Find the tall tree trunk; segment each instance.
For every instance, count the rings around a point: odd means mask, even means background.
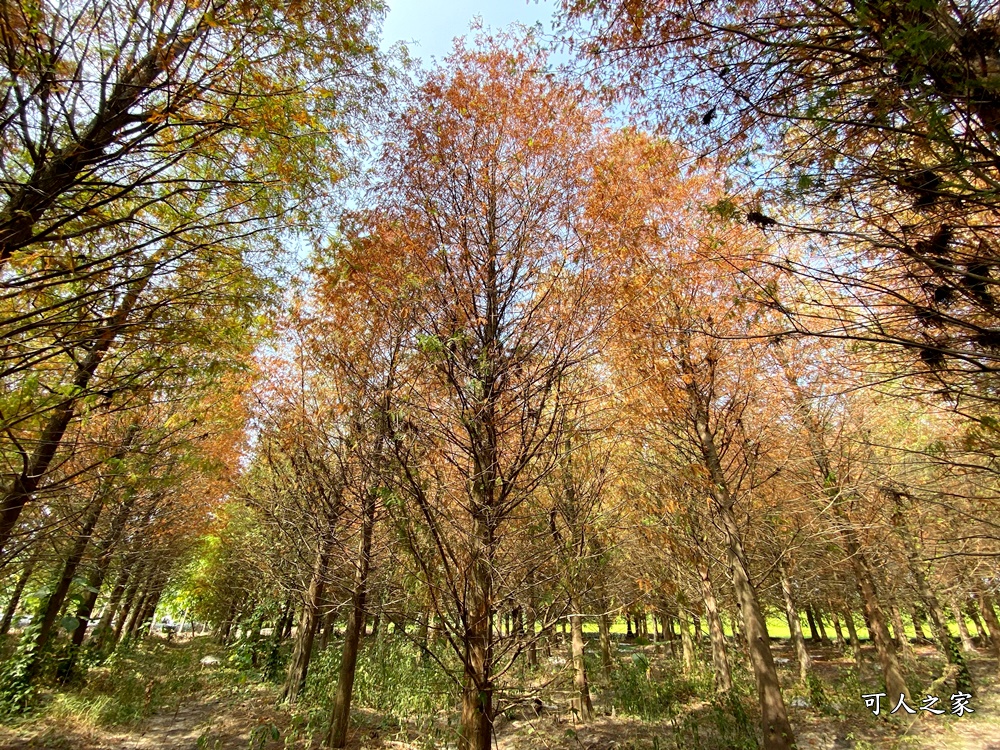
[[[819,631],[820,643],[828,647],[833,645],[826,630],[826,625],[824,621],[824,612],[818,603],[812,602],[810,606],[814,614]]]
[[[991,634],[991,644],[994,657],[1000,667],[1000,620],[997,615],[992,596],[983,590],[980,598],[983,615]]]
[[[701,583],[703,600],[708,621],[713,660],[713,664],[716,692],[722,694],[728,694],[732,688],[732,681],[727,652],[724,632],[712,582],[710,569],[704,556],[698,551],[696,555],[696,563]]]
[[[580,720],[584,722],[590,722],[594,715],[584,657],[585,643],[583,633],[583,621],[579,600],[571,600],[572,612],[570,616],[572,646],[572,659],[574,670],[574,682],[575,694],[572,704]]]
[[[309,585],[303,604],[296,635],[296,639],[285,682],[281,694],[280,699],[291,703],[295,702],[304,687],[312,654],[312,648],[315,635],[318,610],[323,594],[329,558],[333,543],[332,534],[329,529],[324,537],[319,541]]]
[[[856,529],[843,506],[844,501],[852,497],[853,493],[842,486],[838,474],[831,463],[825,443],[825,428],[815,417],[812,408],[780,347],[775,347],[776,353],[791,391],[800,422],[804,427],[817,472],[818,483],[824,494],[824,511],[829,507],[832,511],[842,544],[855,574],[861,595],[864,613],[871,626],[870,632],[874,641],[887,692],[890,696],[909,695],[879,602],[877,589],[869,561],[865,555]]]
[[[853,534],[853,529],[843,526],[841,531],[857,580],[865,613],[870,624],[870,634],[874,643],[888,694],[894,700],[898,700],[898,696],[903,695],[909,698],[909,692],[899,664],[878,598],[874,580],[867,557],[862,551]]]
[[[974,653],[975,649],[965,619],[965,615],[958,603],[957,599],[953,596],[950,603],[955,620],[959,630],[962,647],[965,652]]]
[[[6,635],[11,627],[19,603],[25,587],[33,572],[38,559],[32,555],[27,561],[12,591],[4,612],[3,618],[0,622],[0,636]]]
[[[890,608],[890,614],[892,621],[892,625],[895,636],[895,640],[900,649],[900,653],[905,660],[912,661],[914,657],[909,641],[906,635],[900,609],[895,603]]]
[[[340,671],[332,712],[328,743],[330,748],[345,748],[357,661],[365,619],[376,504],[375,492],[368,492],[364,499],[362,529],[352,602],[345,631]]]
[[[779,567],[781,588],[785,604],[786,617],[788,622],[792,641],[795,649],[799,668],[799,678],[801,683],[806,684],[809,670],[811,666],[811,660],[807,650],[802,632],[800,619],[793,600],[791,584],[783,562]]]
[[[917,641],[922,642],[931,642],[927,635],[925,625],[925,621],[920,612],[918,607],[914,605],[910,608],[911,617],[914,627]]]
[[[700,394],[695,392],[693,396],[695,426],[706,467],[712,480],[710,491],[714,500],[715,512],[721,524],[727,552],[731,578],[741,612],[761,710],[761,727],[765,750],[791,750],[795,745],[795,739],[789,722],[771,649],[765,620],[760,608],[757,592],[751,581],[747,559],[738,525],[733,514],[733,502],[713,434],[709,427],[707,409]]]
[[[843,616],[848,632],[849,642],[854,653],[857,670],[860,673],[862,661],[860,641],[858,634],[853,612],[848,609],[843,611]]]
[[[952,637],[947,625],[946,617],[937,595],[929,579],[921,558],[920,545],[903,520],[895,525],[905,548],[910,573],[916,584],[918,594],[930,619],[934,636],[948,663],[958,669],[957,681],[962,684],[971,684],[971,676],[959,649],[952,644]],[[897,503],[902,499],[897,498]]]
[[[973,598],[966,599],[964,610],[975,625],[977,630],[977,636],[984,645],[988,644],[990,636],[981,618],[977,600]]]
[[[123,558],[120,569],[111,593],[98,622],[93,631],[92,638],[92,644],[99,650],[103,650],[112,631],[112,622],[124,597],[129,581],[133,558],[131,553]]]
[[[831,602],[829,604],[832,623],[835,635],[835,643],[840,650],[846,648],[846,644],[843,635],[839,616],[836,609]]]
[[[686,602],[679,605],[678,610],[678,617],[680,629],[680,637],[682,648],[682,657],[683,669],[686,674],[691,672],[694,666],[695,654],[694,646],[691,634],[690,620]]]
[[[112,561],[115,549],[124,531],[125,525],[132,503],[127,501],[119,510],[113,519],[107,535],[99,546],[98,554],[87,581],[88,588],[77,609],[76,618],[79,624],[73,633],[72,642],[75,647],[81,646],[87,633],[91,617]],[[114,606],[117,606],[118,598],[113,598]],[[123,573],[127,578],[127,571],[123,569]]]
[[[163,588],[166,582],[165,576],[158,577],[153,589],[145,604],[144,610],[140,618],[136,633],[137,637],[141,638],[145,638],[151,635],[155,622],[155,615],[163,592]]]
[[[478,478],[476,507],[472,517],[470,560],[471,583],[465,604],[465,624],[463,638],[465,679],[461,699],[461,727],[458,750],[491,750],[493,713],[493,684],[492,680],[493,646],[492,620],[494,615],[492,562],[495,547],[494,532],[486,513],[491,504],[486,499],[492,488],[485,487],[483,479]]]
[[[100,518],[104,500],[104,493],[99,489],[88,505],[82,528],[76,537],[65,561],[60,575],[51,594],[45,599],[39,610],[38,618],[41,623],[35,639],[35,653],[40,656],[48,644],[54,627],[65,598],[68,593],[78,567],[90,542],[92,533]]]
[[[325,607],[325,611],[320,628],[320,650],[324,651],[328,648],[337,618],[338,612],[331,602],[326,602]]]
[[[136,580],[136,587],[125,608],[120,615],[114,634],[114,644],[119,643],[121,639],[126,638],[135,631],[137,621],[144,609],[149,593],[151,583],[149,578],[141,582]]]
[[[805,607],[805,612],[810,631],[810,641],[817,644],[821,644],[821,639],[815,617],[815,614],[811,606],[807,604]]]

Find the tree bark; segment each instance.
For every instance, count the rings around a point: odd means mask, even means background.
[[[492,680],[493,646],[492,622],[494,614],[492,560],[495,546],[494,531],[485,511],[491,504],[487,498],[493,489],[483,486],[485,477],[477,477],[475,493],[477,497],[473,511],[470,557],[471,584],[466,598],[463,637],[465,682],[461,698],[461,726],[458,750],[491,750],[493,713],[493,685]]]
[[[992,596],[988,594],[985,591],[981,593],[981,607],[986,624],[990,631],[992,637],[990,641],[994,657],[1000,668],[1000,621],[995,610]]]
[[[318,609],[324,590],[329,558],[333,543],[332,534],[328,529],[325,537],[319,540],[309,585],[303,604],[296,635],[296,640],[288,669],[286,680],[279,698],[290,703],[295,702],[304,687],[312,654],[312,648],[315,635]]]
[[[88,579],[88,590],[81,601],[76,613],[76,618],[79,624],[73,633],[72,642],[75,647],[81,646],[88,630],[90,619],[97,601],[107,573],[110,568],[116,546],[124,532],[126,520],[131,509],[132,503],[127,501],[119,510],[113,519],[106,538],[100,544],[98,554]],[[117,606],[118,599],[114,599],[114,605]],[[123,567],[123,572],[127,577],[127,572]]]
[[[980,614],[980,610],[976,598],[970,598],[966,600],[965,611],[976,626],[978,634],[977,636],[984,645],[988,644],[990,639],[990,635],[986,628]]]
[[[0,622],[0,636],[6,635],[9,631],[13,621],[19,603],[25,587],[33,572],[38,558],[30,557],[26,563],[19,577],[11,594],[4,612],[3,618]]]
[[[952,597],[951,603],[951,608],[959,630],[962,647],[965,652],[974,653],[975,649],[965,619],[965,614],[960,607],[956,598]]]
[[[791,587],[784,564],[779,566],[781,588],[785,603],[786,617],[788,622],[792,640],[796,653],[799,669],[799,679],[804,685],[807,681],[808,673],[811,666],[811,660],[806,648],[798,612],[795,607]]]
[[[112,621],[117,613],[129,581],[131,569],[130,561],[132,557],[130,553],[122,560],[121,567],[111,593],[99,620],[92,633],[92,643],[99,650],[103,650],[112,631]]]
[[[835,643],[839,649],[844,649],[846,645],[843,635],[839,616],[836,610],[830,602],[830,613],[835,636]]]
[[[751,581],[747,559],[738,525],[733,514],[734,505],[713,434],[709,427],[707,410],[700,393],[692,392],[694,424],[705,463],[712,481],[710,491],[714,501],[715,511],[723,531],[732,581],[741,612],[761,710],[761,727],[765,750],[791,750],[795,745],[795,740],[788,718],[772,654],[765,620],[760,608],[757,593]]]
[[[817,644],[821,644],[821,639],[815,617],[815,614],[811,606],[807,604],[805,607],[806,618],[810,629],[810,641]]]
[[[682,648],[682,657],[683,669],[686,674],[691,672],[693,668],[695,655],[693,641],[691,635],[690,619],[685,603],[679,605],[678,610],[678,616],[680,631],[680,637]]]
[[[885,683],[888,696],[895,700],[901,695],[910,697],[879,602],[874,580],[867,557],[863,554],[854,536],[853,530],[845,525],[841,527],[842,537],[856,575],[863,606],[871,628],[869,632],[874,643]]]
[[[345,631],[340,671],[332,712],[328,743],[330,748],[345,748],[358,655],[365,619],[376,504],[376,495],[368,491],[364,501],[362,530],[352,603]]]
[[[82,528],[74,540],[71,550],[65,561],[59,578],[52,593],[44,601],[39,611],[40,627],[35,638],[35,652],[39,657],[47,646],[57,619],[76,572],[89,544],[94,529],[100,518],[104,500],[103,493],[98,490],[88,507]]]
[[[895,640],[899,647],[902,656],[906,661],[911,661],[914,657],[909,641],[906,635],[902,618],[901,613],[898,606],[894,604],[890,607],[890,614],[892,621],[892,625],[895,636]]]
[[[855,527],[841,503],[853,494],[842,486],[838,475],[831,464],[825,442],[825,431],[823,426],[816,418],[808,401],[782,352],[776,349],[779,362],[783,369],[809,443],[811,453],[818,472],[818,483],[829,503],[842,544],[855,574],[861,595],[864,613],[871,625],[870,632],[874,641],[887,692],[890,696],[909,695],[879,603],[877,590],[869,561],[863,552],[861,543]]]
[[[856,624],[854,618],[854,613],[848,609],[843,611],[843,616],[848,632],[849,642],[854,654],[857,669],[860,675],[862,661],[860,639],[859,640]]]
[[[572,703],[579,719],[584,722],[590,722],[594,715],[584,657],[585,642],[583,635],[583,619],[578,601],[571,601],[573,611],[570,616],[572,647],[572,659],[574,670],[574,686],[576,694]]]
[[[711,578],[711,574],[708,564],[703,555],[698,551],[696,562],[700,578],[706,614],[708,621],[713,660],[716,693],[727,694],[732,688],[732,681],[726,646],[725,636]]]
[[[924,619],[920,613],[919,609],[915,606],[910,609],[911,617],[915,631],[917,641],[922,642],[931,642],[931,639],[927,637]]]

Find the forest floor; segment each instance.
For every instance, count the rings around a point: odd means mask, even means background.
[[[156,644],[148,656],[118,667],[102,684],[100,672],[84,689],[44,692],[35,714],[0,727],[0,750],[268,750],[320,747],[322,716],[301,706],[294,709],[275,705],[276,685],[248,678],[223,662],[202,664],[205,655],[225,656],[205,638],[192,643]],[[950,685],[937,690],[943,715],[888,716],[892,705],[884,702],[878,719],[865,706],[860,694],[875,691],[876,674],[865,670],[863,687],[853,671],[853,662],[832,647],[811,649],[820,691],[808,692],[793,685],[791,652],[783,641],[773,646],[786,682],[786,695],[800,750],[1000,750],[1000,687],[995,664],[983,650],[969,658],[975,689],[970,704],[975,712],[961,717],[950,714]],[[640,702],[635,712],[618,710],[614,696],[596,677],[594,687],[595,721],[585,724],[576,722],[568,707],[568,693],[554,683],[538,691],[544,705],[539,713],[528,706],[510,708],[498,720],[496,750],[706,750],[751,748],[752,705],[742,716],[689,694],[665,715],[629,715],[648,712]],[[350,746],[356,750],[422,750],[449,745],[443,716],[436,731],[428,734],[426,721],[392,719],[369,710],[357,711]],[[670,677],[656,672],[662,661],[656,646],[619,645],[623,664],[651,664],[650,679],[632,684],[636,695]],[[914,708],[942,666],[931,647],[919,647],[909,673]],[[564,660],[548,659],[550,677]]]

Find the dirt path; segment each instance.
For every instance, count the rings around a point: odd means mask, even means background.
[[[900,743],[899,747],[912,747],[921,750],[1000,750],[1000,694],[992,689],[978,693],[971,703],[975,712],[961,717],[953,716],[925,716],[922,721],[915,722],[911,730]],[[910,745],[902,744],[909,740],[915,744]]]
[[[173,712],[153,715],[142,727],[138,737],[130,738],[122,750],[158,750],[162,748],[170,748],[178,750],[199,750],[198,743],[202,737],[208,738],[213,725],[217,723],[225,708],[221,702],[216,699],[205,701],[194,701],[179,705]],[[242,747],[246,747],[245,740]]]

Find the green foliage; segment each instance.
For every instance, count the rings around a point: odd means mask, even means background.
[[[34,697],[36,689],[33,683],[33,677],[38,665],[39,656],[38,651],[37,638],[41,625],[39,621],[26,628],[13,654],[5,663],[0,671],[0,715],[9,715],[23,712],[29,708]]]
[[[810,702],[812,706],[818,709],[824,708],[827,704],[828,700],[821,681],[814,671],[810,671],[807,675],[807,684]]]
[[[695,694],[699,688],[695,681],[683,677],[680,669],[675,669],[673,664],[656,677],[652,676],[649,660],[642,652],[633,652],[629,659],[620,659],[615,672],[612,701],[617,711],[649,720],[676,715],[679,706]]]
[[[729,750],[756,750],[760,745],[757,720],[753,717],[758,712],[751,696],[733,691],[727,696],[717,696],[705,711],[688,714],[675,727],[675,743],[680,747],[723,747]],[[710,744],[702,745],[703,734],[711,734]]]
[[[120,648],[107,659],[104,664],[89,671],[86,685],[80,690],[62,694],[57,699],[54,711],[83,717],[98,726],[111,727],[133,727],[152,713],[173,706],[201,689],[202,676],[197,663],[203,653],[197,648],[175,648],[156,641],[151,645]]]
[[[353,706],[376,710],[388,717],[403,719],[416,716],[427,716],[452,706],[456,691],[453,683],[433,659],[425,658],[422,662],[418,661],[419,652],[414,645],[399,638],[388,637],[363,646],[359,655],[354,685]],[[314,656],[311,662],[303,702],[322,708],[324,715],[328,715],[339,676],[341,649],[335,645]]]

